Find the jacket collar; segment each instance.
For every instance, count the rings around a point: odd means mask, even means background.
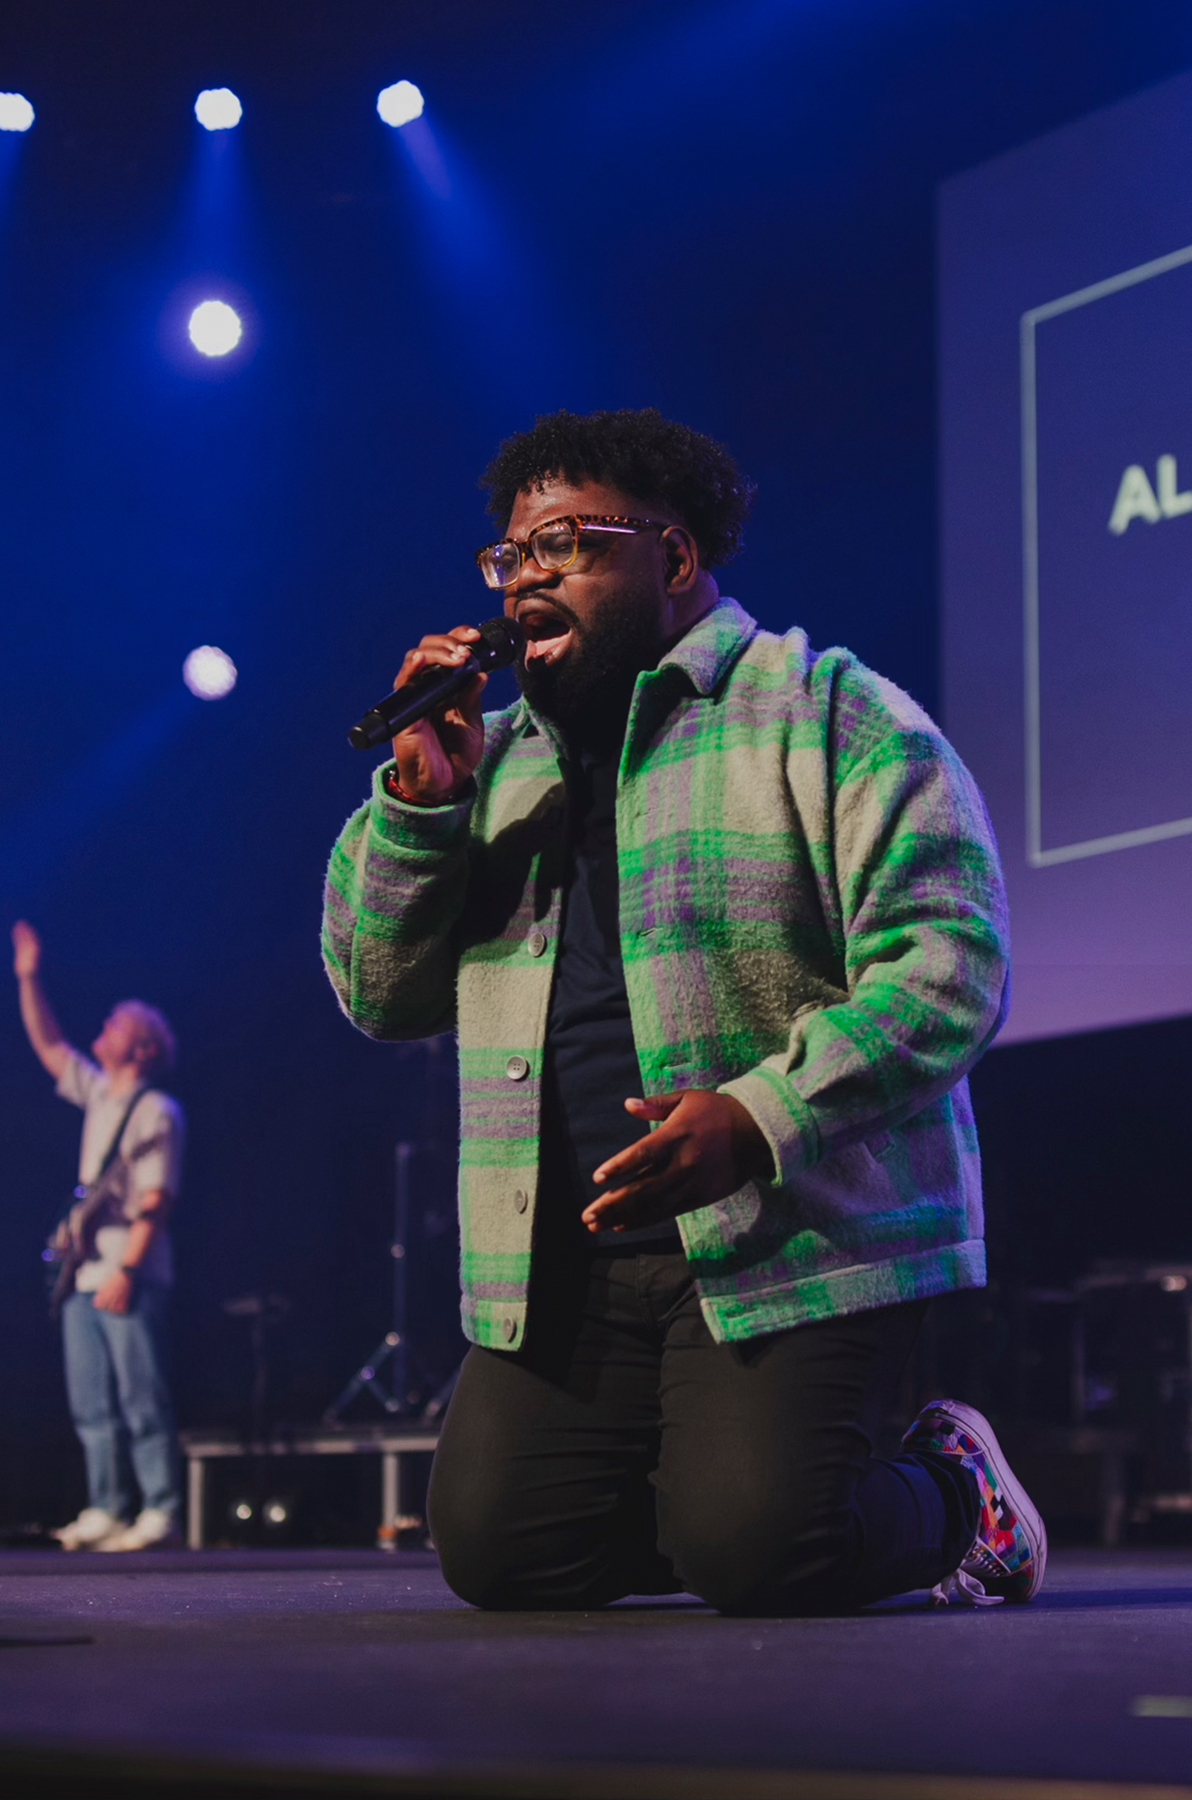
[[[660,675],[663,670],[675,668],[687,677],[695,691],[704,696],[712,695],[758,630],[757,622],[732,598],[722,596],[711,610],[706,614],[664,655],[655,671],[648,671],[646,675]],[[525,728],[543,733],[558,751],[557,734],[533,712],[523,697],[518,703],[513,725],[515,731]]]
[[[757,623],[734,599],[722,597],[660,661],[659,670],[674,666],[686,675],[697,692],[705,696],[713,694],[758,629]]]

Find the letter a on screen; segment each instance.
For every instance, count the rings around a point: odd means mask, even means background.
[[[1158,523],[1162,516],[1161,510],[1144,467],[1136,464],[1127,467],[1123,474],[1109,524],[1110,531],[1117,535],[1123,534],[1133,519],[1140,518],[1150,523]]]

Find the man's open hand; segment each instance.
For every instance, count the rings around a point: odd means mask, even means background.
[[[725,1198],[753,1178],[774,1179],[773,1154],[752,1115],[735,1098],[712,1090],[691,1090],[648,1099],[628,1099],[625,1107],[636,1119],[664,1121],[652,1132],[596,1169],[594,1179],[604,1191],[581,1215],[590,1231],[629,1229],[656,1223]]]
[[[24,979],[37,975],[41,959],[41,941],[33,927],[24,920],[17,920],[12,929],[12,939],[14,950],[14,973],[18,979]]]

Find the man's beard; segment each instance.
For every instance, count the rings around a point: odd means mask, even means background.
[[[617,608],[609,608],[583,624],[567,609],[573,638],[567,654],[556,664],[541,658],[516,663],[516,676],[522,692],[534,710],[557,727],[572,745],[594,748],[619,744],[623,737],[637,674],[656,665],[662,645],[653,591],[638,595],[626,594]]]

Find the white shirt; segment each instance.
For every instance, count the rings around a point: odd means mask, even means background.
[[[163,1190],[175,1201],[178,1193],[185,1125],[182,1110],[172,1097],[153,1089],[143,1090],[121,1138],[121,1154],[111,1172],[113,1193],[99,1214],[92,1254],[78,1270],[75,1286],[79,1292],[94,1292],[121,1267],[126,1251],[131,1223],[142,1215],[144,1195]],[[94,1181],[129,1104],[130,1095],[111,1094],[109,1077],[87,1058],[72,1050],[56,1089],[60,1097],[85,1110],[79,1162],[80,1184]],[[173,1254],[168,1232],[159,1225],[140,1266],[144,1279],[170,1285],[173,1280]]]

